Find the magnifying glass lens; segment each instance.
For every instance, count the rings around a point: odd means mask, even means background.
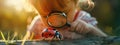
[[[59,15],[53,15],[49,16],[47,20],[49,25],[55,27],[61,27],[65,25],[67,21],[65,16]]]

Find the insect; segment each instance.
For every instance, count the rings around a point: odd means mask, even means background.
[[[61,36],[60,31],[59,33],[56,29],[52,28],[47,28],[43,30],[42,33],[42,37],[45,38],[50,38],[54,39],[55,38],[59,40],[63,39],[62,38],[62,34]]]

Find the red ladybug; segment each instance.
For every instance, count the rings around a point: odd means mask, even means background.
[[[52,28],[47,28],[43,30],[42,33],[42,37],[47,38],[53,38],[51,37],[56,38],[61,40],[62,38],[62,36],[56,29]]]

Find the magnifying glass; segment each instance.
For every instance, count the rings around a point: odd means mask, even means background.
[[[51,12],[47,17],[47,22],[49,26],[54,27],[56,28],[66,26],[64,25],[71,25],[69,24],[68,24],[67,19],[67,17],[65,13],[58,11],[54,11],[56,12]]]

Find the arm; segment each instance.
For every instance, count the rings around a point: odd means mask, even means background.
[[[29,39],[29,36],[31,39],[31,35],[34,35],[33,32],[30,31],[34,30],[35,24],[40,18],[39,16],[36,16],[33,20],[30,25],[27,29],[26,34],[22,40],[22,44],[20,45],[24,45],[25,41]]]
[[[71,24],[72,26],[71,27],[72,31],[79,32],[77,33],[85,34],[89,33],[93,35],[98,36],[106,37],[107,35],[101,31],[101,30],[96,27],[95,27],[97,23],[96,19],[94,17],[90,17],[92,16],[88,13],[84,11],[80,11],[76,20]]]
[[[85,34],[89,33],[95,36],[106,37],[107,37],[107,35],[101,31],[101,30],[90,24],[89,24],[82,20],[79,19],[75,21],[71,24],[71,31],[73,31],[77,32],[81,34]]]

